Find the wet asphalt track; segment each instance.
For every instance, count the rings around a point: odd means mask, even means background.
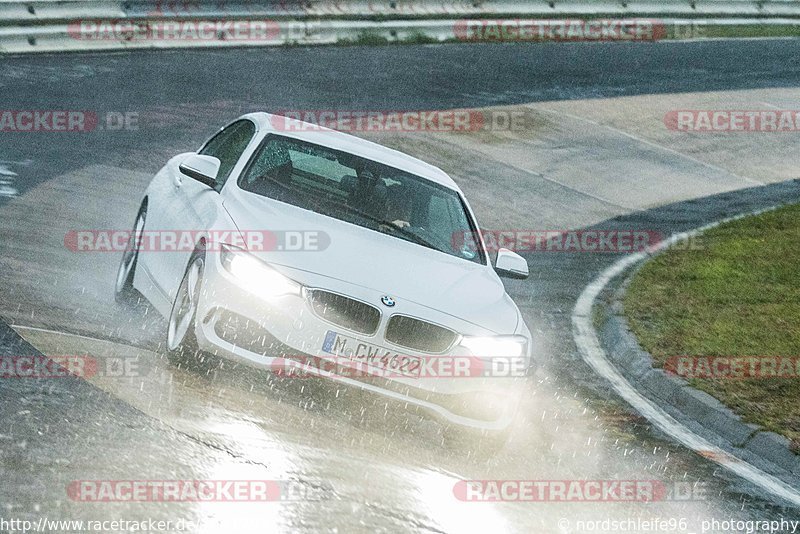
[[[559,519],[691,518],[689,532],[696,532],[701,518],[769,519],[795,515],[709,463],[652,433],[645,423],[613,400],[576,358],[568,317],[581,288],[614,259],[611,255],[530,254],[532,279],[508,284],[537,338],[541,365],[510,441],[500,454],[487,458],[468,442],[454,450],[441,447],[438,426],[377,399],[312,383],[268,385],[263,376],[244,369],[221,369],[208,373],[173,368],[159,352],[165,325],[147,306],[119,307],[111,295],[117,255],[74,255],[62,247],[65,228],[128,228],[148,177],[172,154],[193,148],[228,119],[255,109],[433,109],[653,94],[798,87],[798,40],[621,45],[607,44],[515,45],[206,51],[2,58],[0,76],[4,109],[79,109],[139,113],[139,131],[83,134],[4,134],[0,141],[0,164],[11,170],[18,197],[0,200],[0,317],[8,323],[87,337],[17,327],[18,332],[45,354],[127,354],[140,360],[146,377],[126,379],[5,380],[0,386],[1,514],[13,517],[162,519],[203,521],[197,531],[464,531],[570,532]],[[274,503],[90,504],[70,501],[64,488],[75,479],[294,479],[301,488],[322,488],[324,499]],[[705,484],[706,499],[689,502],[531,504],[461,503],[452,497],[457,479],[652,479]],[[601,225],[679,231],[725,215],[799,197],[796,184],[777,184],[745,194],[730,194],[669,204],[646,213],[632,209]],[[540,226],[548,222],[533,215],[573,193],[519,187],[516,197],[539,195],[527,208]],[[412,153],[454,172],[481,162],[420,150]],[[0,348],[12,355],[36,350],[3,326]],[[587,197],[574,202],[599,214],[596,225],[620,212]],[[502,222],[492,205],[492,181],[475,209]],[[582,225],[582,218],[558,223]]]

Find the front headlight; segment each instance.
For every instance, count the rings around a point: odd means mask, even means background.
[[[301,295],[302,285],[290,279],[244,250],[228,245],[221,245],[221,259],[223,267],[243,284],[245,288],[262,297],[269,299],[286,295]]]
[[[466,348],[475,356],[481,358],[495,358],[502,357],[513,358],[522,357],[527,354],[527,341],[525,337],[516,335],[509,336],[464,337],[463,336],[460,345]]]

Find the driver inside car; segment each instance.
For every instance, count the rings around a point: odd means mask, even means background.
[[[403,194],[396,185],[394,188],[390,188],[390,194],[387,203],[387,219],[399,228],[406,228],[411,226],[412,201],[408,194]],[[391,189],[399,189],[394,191]]]

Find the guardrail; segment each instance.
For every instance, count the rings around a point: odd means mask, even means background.
[[[468,20],[507,18],[556,19],[590,19],[603,17],[616,19],[657,18],[658,23],[670,30],[670,37],[695,37],[701,33],[686,28],[747,24],[800,25],[800,0],[621,0],[617,1],[599,0],[464,1],[460,0],[343,0],[339,1],[295,0],[221,2],[209,0],[119,1],[95,0],[0,0],[0,52],[11,53],[147,48],[302,45],[343,43],[436,42],[460,39],[457,28]],[[191,20],[191,25],[172,23]]]
[[[254,16],[283,17],[416,18],[466,16],[519,15],[541,17],[571,15],[588,15],[640,16],[653,15],[686,17],[691,16],[800,16],[800,0],[528,0],[269,0],[265,1],[247,0],[230,1],[214,0],[140,0],[118,1],[94,0],[0,0],[0,21],[37,22],[85,16],[142,18],[155,16],[170,17],[212,16],[217,17],[245,17]]]

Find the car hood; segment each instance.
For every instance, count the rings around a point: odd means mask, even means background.
[[[238,190],[226,196],[223,204],[240,232],[266,230],[279,234],[284,231],[318,232],[322,250],[287,251],[283,250],[251,251],[269,264],[320,276],[310,278],[294,275],[299,281],[307,283],[326,277],[356,285],[430,308],[497,333],[509,334],[514,332],[518,324],[519,314],[517,307],[506,293],[503,284],[491,268],[443,253],[400,239],[265,197]]]

